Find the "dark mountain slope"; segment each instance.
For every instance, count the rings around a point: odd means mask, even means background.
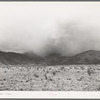
[[[23,54],[11,52],[6,52],[0,51],[0,62],[4,64],[23,64],[36,63],[35,60]]]
[[[47,64],[48,65],[62,65],[62,62],[66,60],[66,61],[70,58],[68,57],[60,55],[62,54],[56,53],[51,53],[53,54],[49,54],[49,55],[45,57],[45,61]]]
[[[71,57],[70,58],[70,59],[62,63],[65,64],[100,64],[100,51],[90,50],[88,51],[86,51]]]
[[[76,64],[100,64],[100,51],[90,50],[88,51],[86,51],[71,57],[62,56],[61,54],[57,53],[53,53],[48,55],[44,58],[41,57],[32,52],[25,53],[21,54],[23,53],[7,52],[0,51],[0,63],[6,64],[10,64],[14,65],[19,64],[32,64],[47,65],[61,65]]]
[[[43,64],[45,61],[43,57],[42,59],[42,57],[38,55],[33,52],[25,52],[24,55],[27,55],[25,56],[32,58],[30,59],[34,59],[35,62],[39,64]]]

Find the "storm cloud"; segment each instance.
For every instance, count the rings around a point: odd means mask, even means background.
[[[63,55],[68,55],[66,56],[72,55],[88,50],[92,49],[93,50],[100,50],[100,3],[98,2],[0,2],[0,50],[6,51],[23,52],[33,51],[39,55],[46,55],[50,53],[57,52],[61,53]]]

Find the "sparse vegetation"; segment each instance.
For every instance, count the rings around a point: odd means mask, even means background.
[[[23,65],[23,67],[20,65],[14,65],[16,66],[10,65],[0,65],[0,91],[35,91],[100,91],[100,65],[73,65],[49,66],[39,66],[31,65],[27,66]]]
[[[89,68],[88,68],[87,72],[90,77],[92,73],[93,75],[94,73],[93,69]]]

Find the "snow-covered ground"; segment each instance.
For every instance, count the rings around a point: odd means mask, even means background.
[[[8,66],[4,65],[0,65],[0,91],[100,91],[100,65],[71,65],[53,66],[39,66],[31,65],[27,66],[23,65],[15,65],[17,66],[10,65]]]

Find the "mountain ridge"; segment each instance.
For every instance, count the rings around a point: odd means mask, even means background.
[[[38,55],[33,52],[18,53],[14,52],[8,52],[0,51],[0,62],[4,64],[10,64],[14,65],[19,64],[34,64],[38,65],[36,64],[45,65],[66,65],[71,64],[69,65],[74,64],[100,64],[100,51],[92,50],[88,50],[83,52],[82,52],[73,56],[67,57],[68,56],[63,56],[59,53],[53,53],[49,54],[45,57],[42,57]]]
[[[71,57],[68,61],[62,63],[67,64],[100,64],[100,51],[92,50],[87,50],[89,51],[85,51],[81,53],[75,55]]]

